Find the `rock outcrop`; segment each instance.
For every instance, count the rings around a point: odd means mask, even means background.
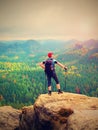
[[[20,110],[17,110],[13,108],[10,106],[2,106],[4,107],[0,107],[0,130],[18,130],[19,128],[19,116],[21,112]]]
[[[22,112],[19,117],[20,117],[19,129],[22,130],[98,130],[98,98],[90,97],[84,95],[78,94],[68,93],[58,94],[54,92],[50,97],[48,94],[44,94],[40,95],[36,101],[33,106],[25,107],[22,110]]]

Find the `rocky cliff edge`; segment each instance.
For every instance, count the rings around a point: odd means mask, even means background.
[[[19,117],[20,119],[19,126],[19,130],[98,130],[98,98],[85,96],[85,95],[69,93],[58,94],[54,92],[50,97],[48,94],[41,94],[36,101],[33,106],[26,107],[22,108],[22,112]]]
[[[21,114],[21,110],[17,110],[13,108],[10,106],[2,106],[4,107],[0,107],[0,130],[18,130],[19,128],[19,115]]]

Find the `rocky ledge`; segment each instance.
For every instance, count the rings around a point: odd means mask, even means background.
[[[13,108],[10,106],[2,106],[4,107],[0,107],[0,130],[18,130],[19,128],[19,115],[21,114],[21,110],[17,110]]]
[[[33,106],[26,107],[22,108],[22,112],[19,117],[20,120],[19,125],[19,130],[98,130],[98,98],[85,96],[85,95],[69,93],[58,94],[54,92],[50,97],[48,94],[41,94],[36,101]]]

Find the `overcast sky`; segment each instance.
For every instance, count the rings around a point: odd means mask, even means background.
[[[0,0],[0,40],[8,40],[13,39],[11,40],[22,39],[34,39],[38,38],[39,39],[48,38],[53,39],[51,38],[64,39],[69,39],[86,40],[91,38],[98,39],[98,0]]]

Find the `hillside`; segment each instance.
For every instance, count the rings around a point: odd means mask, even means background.
[[[81,59],[80,63],[81,62],[86,60],[90,61],[87,59],[93,60],[91,59],[97,60],[98,58],[98,41],[96,40],[90,39],[92,40],[85,41],[69,40],[70,41],[58,40],[37,40],[13,41],[0,41],[0,61],[12,61],[21,62],[19,61],[25,62],[29,61],[29,62],[34,59],[35,62],[39,62],[35,59],[39,59],[43,56],[48,54],[47,53],[48,51],[52,51],[57,55],[58,59],[62,59],[62,62],[64,59],[67,63],[67,61],[71,61],[78,58],[79,61]],[[62,58],[59,58],[60,57]]]
[[[79,41],[75,41],[70,47],[70,51],[69,49],[66,53],[66,50],[63,54],[59,55],[58,59],[60,59],[62,61],[67,61],[65,62],[69,61],[69,62],[73,61],[77,59],[78,64],[79,63],[86,64],[94,62],[94,63],[98,64],[97,60],[98,62],[98,40],[94,40],[93,39],[86,41],[83,42]]]
[[[56,71],[61,85],[61,89],[66,92],[79,93],[84,94],[89,96],[98,97],[98,41],[96,40],[91,39],[91,40],[86,41],[68,40],[70,41],[58,40],[35,40],[13,41],[0,41],[0,106],[5,105],[10,105],[16,108],[20,108],[25,105],[29,105],[35,102],[36,98],[41,94],[47,93],[47,87],[46,80],[44,72],[38,65],[38,63],[46,59],[48,51],[53,50],[56,59],[68,67],[68,71],[66,72],[56,65]],[[52,91],[57,91],[55,86],[55,82],[52,81]]]

